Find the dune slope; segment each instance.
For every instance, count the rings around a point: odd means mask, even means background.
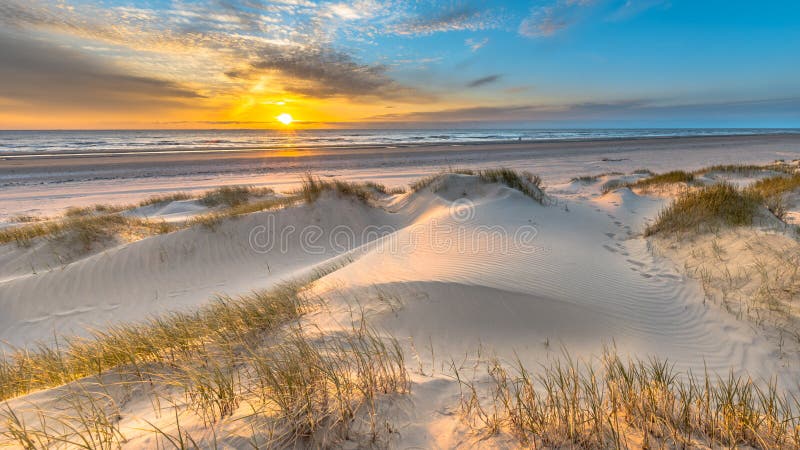
[[[782,360],[775,348],[750,325],[707,301],[699,282],[685,276],[675,264],[655,254],[641,234],[646,222],[666,203],[664,199],[639,196],[627,188],[601,195],[599,183],[564,187],[546,206],[503,184],[485,182],[475,175],[447,174],[415,192],[378,198],[373,204],[328,192],[312,203],[225,221],[212,229],[200,226],[120,246],[50,271],[13,277],[0,283],[0,338],[12,345],[24,345],[59,334],[82,334],[85,329],[119,321],[135,321],[162,311],[197,307],[217,294],[235,294],[271,286],[337,259],[347,264],[316,281],[311,290],[329,303],[302,320],[313,329],[334,334],[350,329],[361,317],[399,342],[412,375],[410,403],[391,410],[396,446],[434,448],[476,444],[458,417],[459,385],[448,372],[449,366],[490,356],[535,367],[568,352],[574,357],[592,359],[611,346],[623,357],[667,359],[680,371],[726,375],[729,371],[777,381],[781,388],[796,390],[796,369]],[[152,417],[145,401],[125,403],[120,426],[130,436],[141,436],[142,417]],[[207,437],[203,422],[190,421],[183,425]],[[56,394],[43,392],[28,397],[54,403]],[[481,443],[503,447],[512,444],[495,440]],[[128,441],[132,448],[151,441]],[[30,400],[20,397],[12,405]]]

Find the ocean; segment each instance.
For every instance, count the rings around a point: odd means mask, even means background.
[[[691,129],[687,128],[663,129],[452,129],[399,130],[393,129],[345,130],[134,130],[90,131],[0,131],[0,155],[43,154],[59,153],[64,154],[151,152],[226,151],[256,149],[276,149],[296,147],[399,146],[407,145],[460,144],[526,141],[588,140],[595,139],[734,135],[800,133],[800,129]]]

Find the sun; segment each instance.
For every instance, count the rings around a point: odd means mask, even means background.
[[[290,125],[293,121],[293,119],[291,115],[286,113],[284,113],[277,116],[276,119],[280,122],[285,125]]]

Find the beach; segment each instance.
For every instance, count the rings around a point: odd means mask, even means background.
[[[654,171],[697,168],[713,163],[764,163],[779,159],[791,160],[797,157],[799,134],[580,140],[481,144],[415,145],[272,149],[249,149],[119,152],[106,156],[83,153],[79,155],[0,153],[0,220],[15,214],[46,214],[62,211],[67,207],[103,203],[129,203],[155,194],[185,190],[197,192],[221,185],[249,184],[284,189],[295,188],[304,172],[356,181],[374,180],[392,186],[404,185],[416,178],[448,168],[495,167],[505,166],[536,172],[548,182],[563,182],[577,175],[649,168]]]
[[[240,448],[254,442],[277,446],[344,444],[400,448],[517,447],[530,434],[516,422],[529,406],[549,413],[523,416],[542,427],[538,435],[564,446],[587,441],[636,448],[646,441],[708,445],[732,440],[708,428],[728,411],[717,402],[705,409],[698,399],[732,397],[740,409],[784,424],[756,429],[764,443],[792,446],[790,409],[769,409],[773,402],[798,393],[800,343],[797,310],[800,201],[795,186],[800,178],[800,135],[775,135],[448,145],[119,154],[112,156],[7,156],[0,167],[0,206],[8,231],[0,250],[0,340],[9,357],[0,391],[16,415],[0,431],[53,418],[67,400],[71,408],[90,408],[123,448],[162,445],[178,436]],[[717,224],[702,202],[669,223],[672,202],[705,194],[731,196],[724,203],[747,209],[749,223]],[[595,424],[572,435],[552,423],[558,413]],[[636,402],[653,402],[659,422],[639,421]],[[748,191],[753,186],[782,195],[780,217],[767,198]],[[293,408],[306,410],[315,424],[299,437],[292,432],[303,423]],[[78,439],[90,432],[72,424],[61,439]],[[574,394],[577,409],[561,410],[557,399]],[[698,425],[679,422],[681,408],[692,411]],[[57,430],[28,431],[40,439],[52,439]],[[724,425],[725,433],[745,433],[734,420]],[[620,366],[624,376],[642,378],[624,390]],[[619,407],[631,420],[614,425]],[[305,389],[306,394],[279,394],[284,389]],[[541,397],[521,395],[546,386]],[[623,406],[613,402],[622,394],[631,400]]]
[[[720,4],[658,0],[416,1],[241,0],[205,1],[0,0],[0,450],[521,449],[800,449],[800,67],[798,2]]]

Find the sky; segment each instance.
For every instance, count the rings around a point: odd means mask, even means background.
[[[800,127],[800,1],[597,0],[473,1],[358,0],[349,2],[297,0],[107,0],[1,0],[0,5],[0,129],[305,128],[408,128],[431,127],[487,128],[642,127]],[[288,113],[295,121],[285,126],[275,118]]]

